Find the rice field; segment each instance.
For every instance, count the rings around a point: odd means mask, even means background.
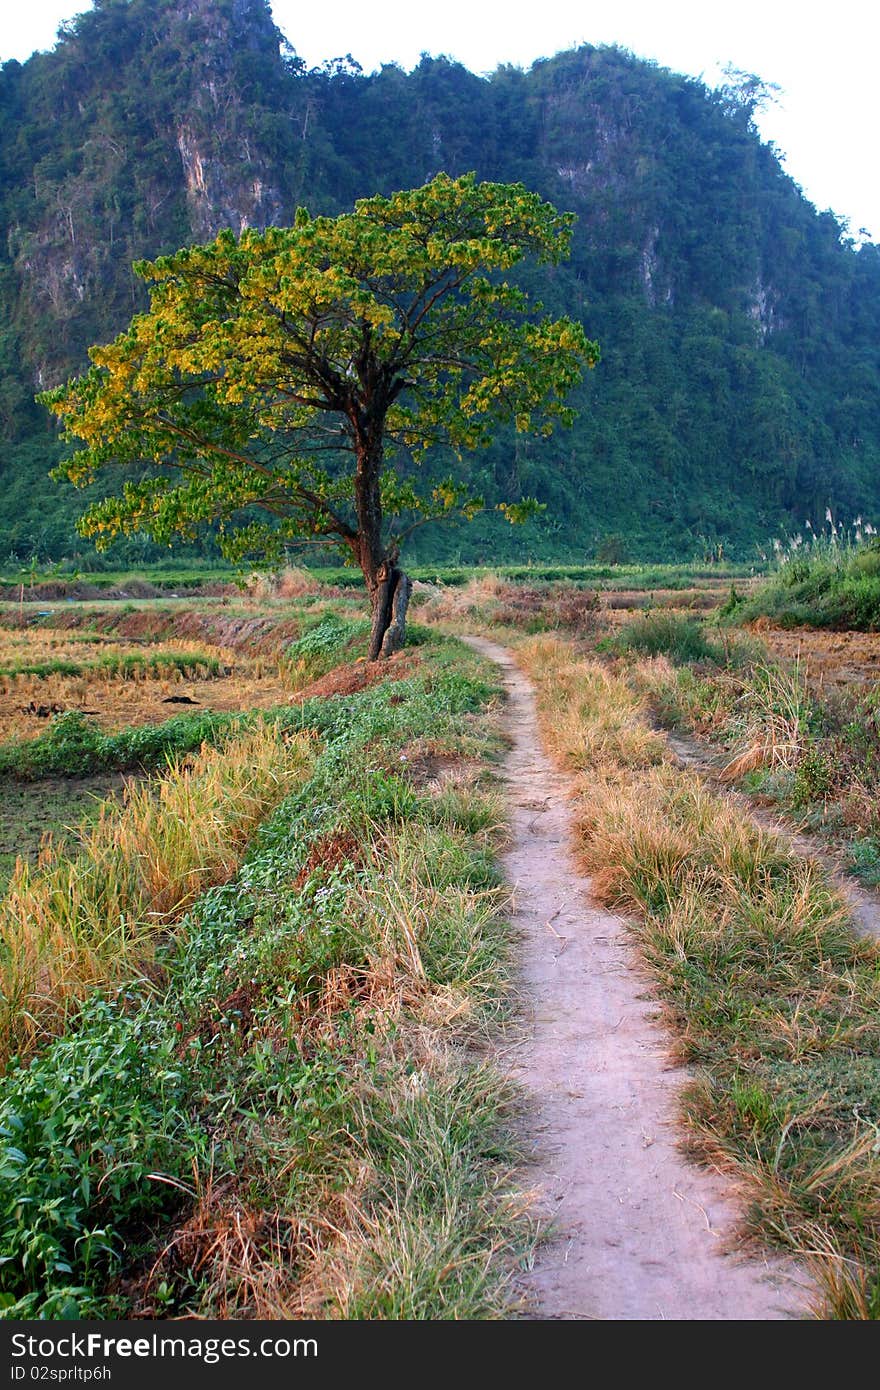
[[[76,710],[88,716],[105,732],[158,723],[190,706],[220,712],[270,708],[286,701],[290,684],[274,660],[243,655],[223,646],[180,638],[166,641],[130,640],[111,633],[85,633],[31,627],[23,629],[0,629],[0,741],[39,736],[54,715]]]

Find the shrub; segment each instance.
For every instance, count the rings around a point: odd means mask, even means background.
[[[721,647],[709,640],[700,621],[672,613],[654,612],[629,623],[618,634],[602,643],[604,649],[621,654],[630,652],[650,656],[666,655],[677,664],[705,661],[724,662],[724,653]]]
[[[760,616],[768,616],[784,627],[809,626],[872,631],[880,629],[880,545],[876,539],[865,542],[850,543],[820,537],[807,546],[796,546],[786,554],[776,573],[732,614],[735,621],[748,621]]]

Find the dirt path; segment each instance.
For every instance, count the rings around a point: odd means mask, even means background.
[[[588,880],[573,865],[569,778],[555,769],[540,746],[532,688],[504,648],[475,637],[468,643],[502,667],[508,694],[507,728],[513,744],[506,765],[513,838],[504,862],[517,896],[514,923],[522,942],[521,987],[529,1028],[510,1061],[538,1123],[532,1163],[523,1180],[538,1190],[554,1224],[554,1238],[543,1245],[525,1286],[538,1319],[749,1320],[782,1318],[804,1312],[808,1297],[787,1264],[730,1255],[738,1211],[726,1181],[687,1162],[676,1148],[676,1093],[686,1075],[667,1061],[669,1042],[623,921],[591,905]]]

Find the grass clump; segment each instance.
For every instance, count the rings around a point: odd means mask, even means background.
[[[669,612],[656,611],[631,621],[618,632],[601,643],[601,649],[617,655],[635,654],[653,657],[664,655],[677,665],[699,662],[723,662],[726,656],[721,645],[709,639],[700,620]]]
[[[177,672],[190,679],[209,679],[221,676],[225,668],[219,659],[205,652],[163,650],[158,653],[107,653],[91,661],[73,661],[61,658],[32,662],[18,661],[0,666],[0,677],[33,676],[43,679],[55,675],[78,676],[90,681],[113,679],[144,679],[149,676],[167,680]]]
[[[414,602],[422,614],[433,623],[454,624],[456,630],[483,631],[489,628],[506,636],[559,631],[580,635],[592,634],[603,624],[599,592],[570,583],[536,582],[528,585],[501,578],[499,574],[486,572],[479,575],[473,574],[463,586],[417,583],[414,593]]]
[[[292,690],[300,690],[329,672],[347,659],[353,659],[356,654],[362,654],[369,631],[369,620],[349,618],[331,609],[318,615],[299,637],[288,645],[279,658],[279,669]]]
[[[788,665],[772,661],[751,641],[739,645],[728,666],[714,669],[672,666],[664,657],[633,663],[627,675],[665,725],[691,730],[714,741],[722,780],[741,783],[745,790],[777,805],[842,849],[852,868],[869,883],[874,881],[873,861],[880,850],[880,704],[873,690],[818,691],[809,685],[800,662]]]
[[[552,750],[578,771],[599,767],[606,763],[640,766],[661,761],[664,756],[664,740],[648,728],[643,717],[644,701],[630,689],[625,678],[597,662],[578,658],[570,644],[558,638],[535,637],[517,649],[518,660],[536,682],[538,707],[547,741]]]
[[[793,544],[781,553],[778,568],[731,616],[731,621],[746,622],[764,615],[782,627],[807,626],[839,630],[880,631],[880,540],[876,536],[859,540],[840,535],[838,528],[830,534],[811,538],[807,544]]]
[[[145,725],[109,733],[103,732],[96,721],[76,709],[54,715],[45,733],[34,739],[12,740],[0,746],[0,775],[32,781],[51,776],[84,776],[107,772],[123,772],[137,769],[148,770],[161,766],[171,758],[198,750],[205,743],[215,743],[242,721],[238,716],[207,711],[180,715],[156,725]]]

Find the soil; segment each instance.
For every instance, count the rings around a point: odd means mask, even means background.
[[[880,678],[880,633],[850,631],[838,632],[810,629],[783,629],[771,627],[764,619],[750,625],[775,656],[789,662],[799,662],[809,682],[816,686],[848,687],[875,684]]]
[[[357,693],[382,681],[393,681],[405,679],[412,675],[420,660],[419,653],[410,650],[396,653],[388,659],[374,662],[356,661],[342,664],[297,692],[286,696],[287,703],[303,702],[307,699],[345,696]],[[397,697],[396,704],[403,697]]]
[[[485,639],[469,638],[470,645],[502,667],[508,696],[507,728],[511,744],[505,770],[513,829],[505,867],[515,891],[514,927],[520,938],[524,1038],[514,1045],[508,1061],[527,1101],[530,1160],[521,1178],[553,1222],[523,1288],[534,1317],[543,1319],[660,1320],[772,1320],[805,1314],[811,1294],[803,1275],[790,1263],[744,1250],[737,1241],[742,1213],[730,1180],[689,1163],[678,1149],[677,1096],[688,1074],[669,1061],[672,1043],[626,922],[593,904],[589,881],[574,865],[570,779],[553,766],[540,745],[533,692],[508,651]]]
[[[127,776],[109,773],[79,778],[49,777],[34,783],[23,783],[4,778],[0,782],[0,893],[5,891],[17,856],[35,862],[44,835],[62,836],[73,827],[92,821],[97,817],[102,800],[112,795],[121,796]]]

